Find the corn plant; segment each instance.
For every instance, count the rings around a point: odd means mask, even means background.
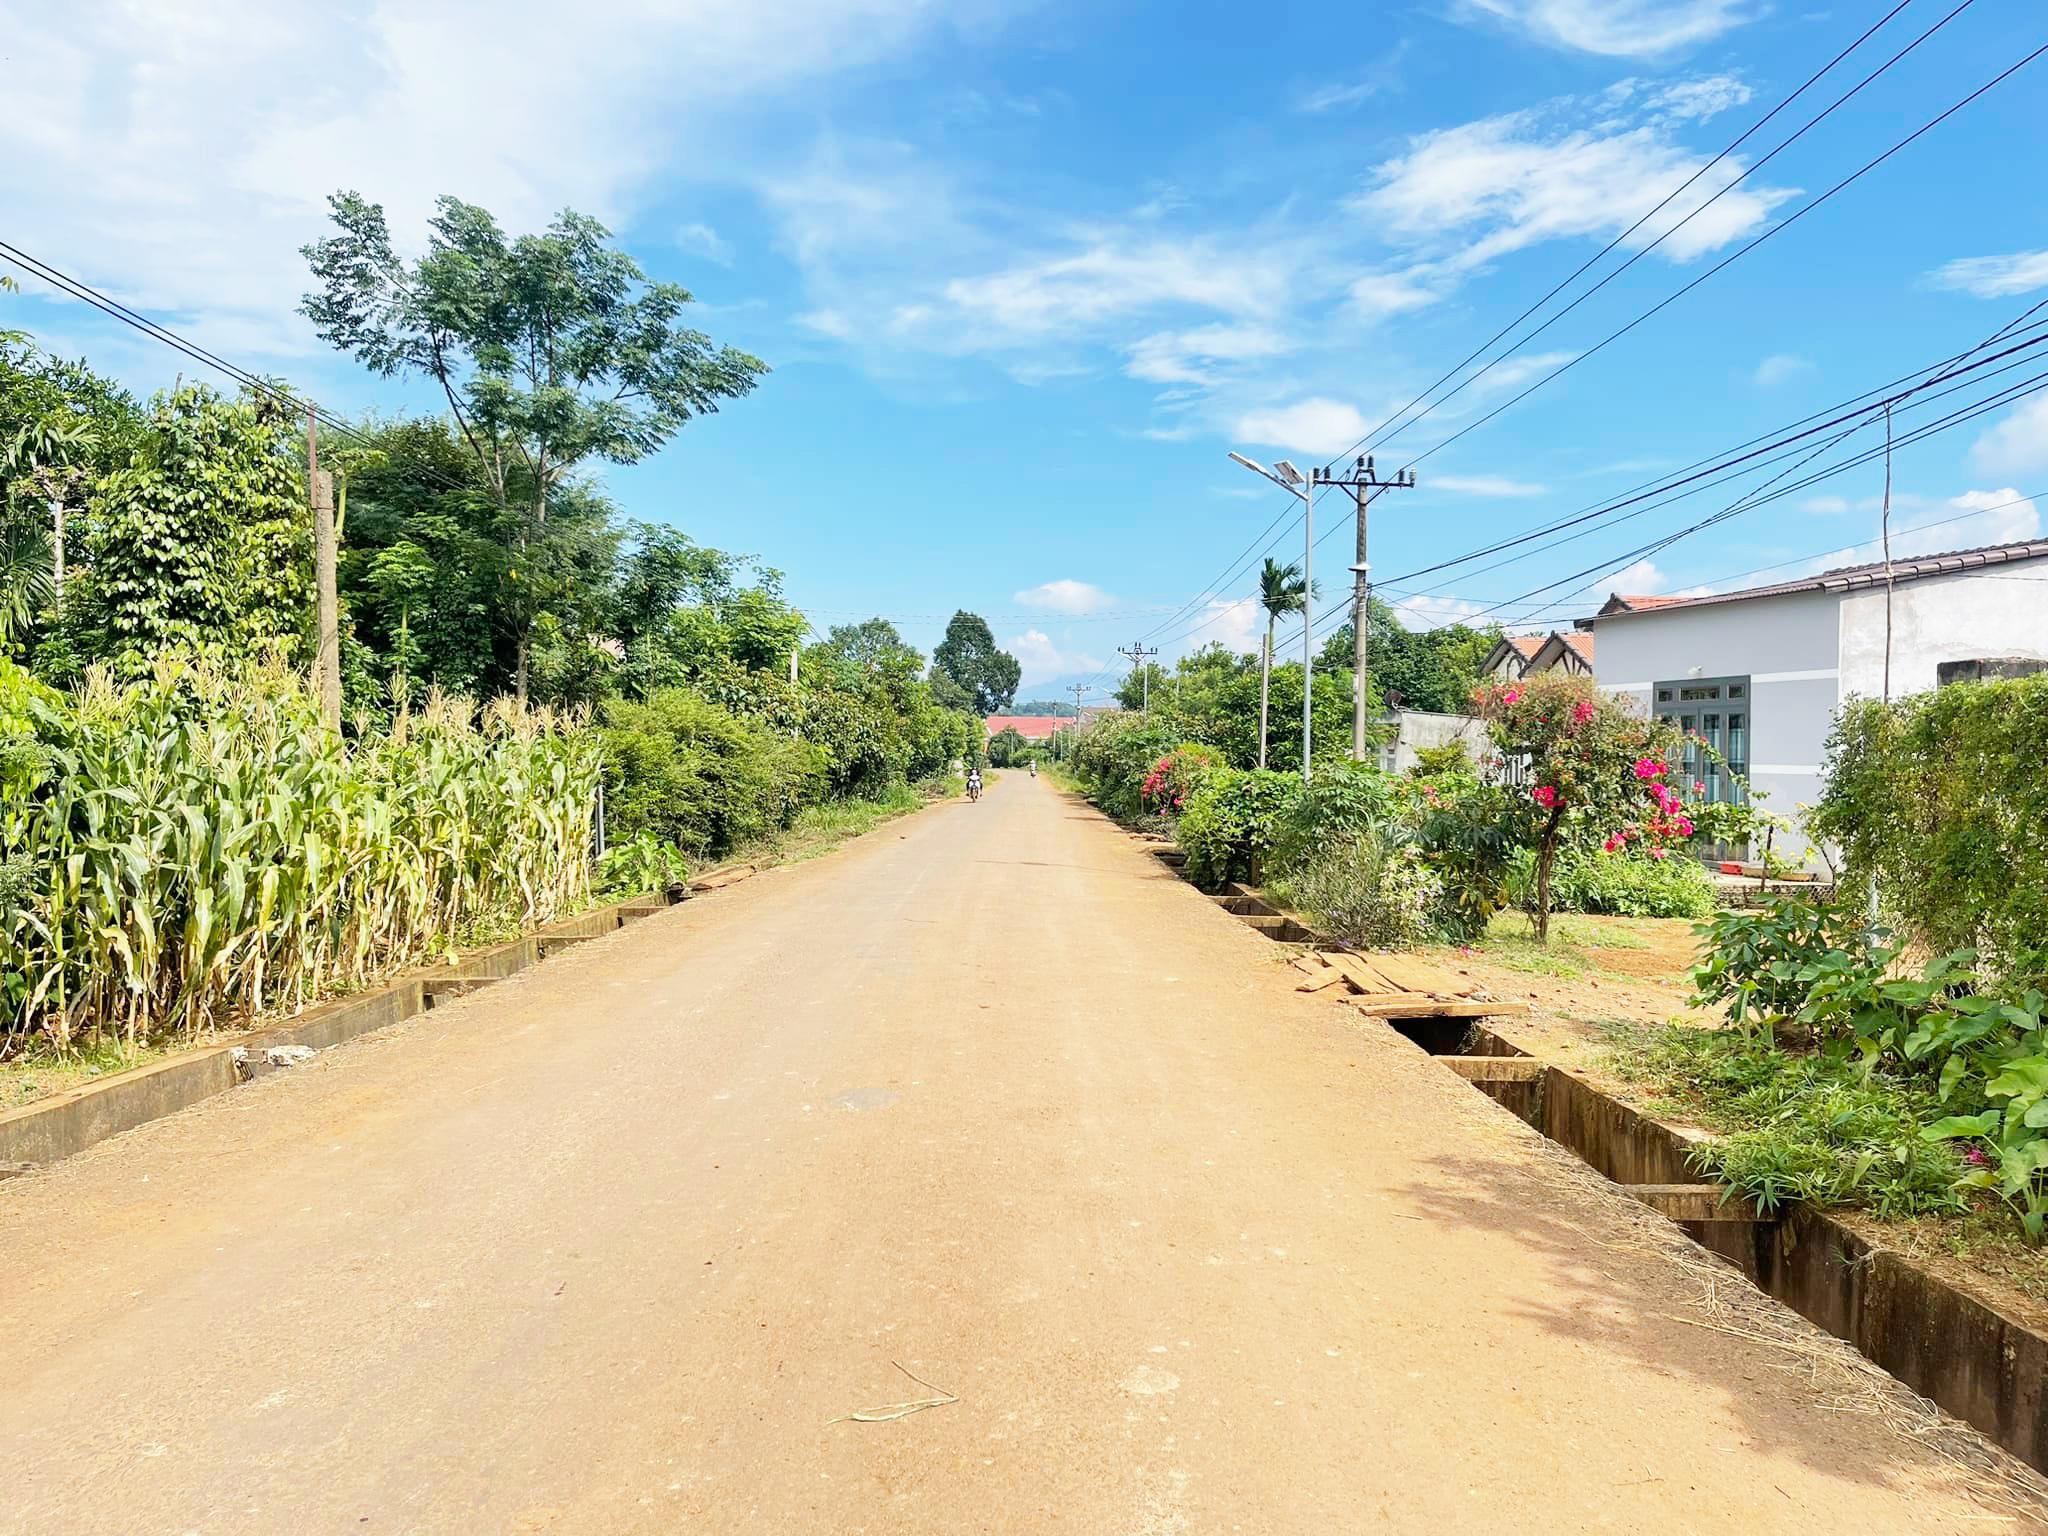
[[[581,723],[502,705],[478,713],[467,699],[434,695],[388,730],[346,743],[325,727],[303,683],[280,667],[231,674],[201,665],[161,663],[147,680],[120,686],[95,673],[75,697],[34,696],[23,705],[39,749],[34,776],[0,819],[0,863],[14,872],[0,916],[5,1045],[40,1036],[65,1049],[87,1038],[179,1039],[365,984],[391,969],[448,953],[479,927],[542,923],[585,894],[599,753]]]

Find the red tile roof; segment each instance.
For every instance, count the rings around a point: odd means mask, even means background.
[[[1614,594],[1594,618],[1576,621],[1581,628],[1588,628],[1598,619],[1649,608],[1713,605],[1755,598],[1813,592],[1832,592],[1837,594],[1934,577],[1964,574],[1992,565],[2048,559],[2048,540],[2032,540],[1893,560],[1889,565],[1882,560],[1825,571],[1813,576],[1722,593],[1711,593],[1693,597],[1630,597]]]
[[[1525,660],[1533,659],[1549,637],[1544,634],[1507,635],[1503,639],[1523,656]]]
[[[1560,632],[1560,639],[1584,660],[1589,667],[1594,664],[1595,637],[1592,633]]]

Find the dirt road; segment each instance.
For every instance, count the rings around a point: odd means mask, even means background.
[[[1365,1032],[1276,975],[1276,952],[1047,783],[1008,774],[980,804],[940,806],[832,855],[654,917],[489,990],[0,1189],[0,1532],[434,1532],[1085,1533],[1330,1532],[1979,1532],[2009,1528],[1956,1488],[1943,1460],[1869,1417],[1830,1409],[1786,1353],[1692,1324],[1698,1285],[1632,1234],[1633,1209],[1558,1165],[1531,1133],[1389,1035]],[[894,1360],[959,1400],[891,1423],[827,1420],[928,1395]]]

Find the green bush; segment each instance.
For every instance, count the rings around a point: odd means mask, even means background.
[[[826,784],[826,754],[759,721],[732,713],[690,687],[661,690],[643,703],[621,700],[610,703],[600,737],[605,757],[608,829],[616,842],[631,842],[645,832],[697,856],[717,856],[789,825],[804,806],[822,797]]]
[[[1610,853],[1572,848],[1560,853],[1552,872],[1552,910],[1634,917],[1705,919],[1713,915],[1716,906],[1714,883],[1699,861],[1678,853],[1660,860],[1634,849]],[[1528,911],[1534,903],[1534,851],[1518,849],[1510,865],[1509,892],[1513,904]]]
[[[2013,971],[2048,949],[2048,860],[2041,856],[2048,813],[2048,673],[2028,677],[1956,684],[1895,702],[1853,701],[1840,713],[1828,747],[1824,794],[1808,821],[1810,832],[1840,847],[1852,886],[1875,878],[1882,907],[1902,928],[1933,950],[1976,948],[2001,970]]]
[[[1359,947],[1383,947],[1413,943],[1431,936],[1437,926],[1445,898],[1442,879],[1426,862],[1414,842],[1366,829],[1320,844],[1290,876],[1288,883],[1296,905],[1322,933]]]
[[[1411,804],[1418,843],[1431,868],[1439,875],[1443,889],[1438,926],[1450,937],[1474,938],[1484,934],[1491,918],[1506,902],[1510,859],[1514,850],[1507,789],[1468,777],[1448,777],[1416,789]]]
[[[1395,790],[1395,780],[1373,764],[1342,759],[1318,769],[1309,785],[1299,786],[1277,817],[1273,837],[1276,868],[1288,872],[1300,871],[1327,846],[1349,846],[1361,838],[1376,836],[1402,817],[1404,807]]]
[[[1211,773],[1183,806],[1178,826],[1178,844],[1187,857],[1188,876],[1206,889],[1216,889],[1233,880],[1256,881],[1273,847],[1273,833],[1302,787],[1294,775],[1254,770],[1218,770]]]
[[[1165,724],[1152,725],[1136,714],[1116,713],[1099,717],[1078,735],[1070,767],[1089,797],[1115,818],[1130,822],[1145,812],[1141,787],[1155,766],[1179,744],[1176,734]]]

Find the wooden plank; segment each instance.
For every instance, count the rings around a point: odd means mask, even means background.
[[[1517,1003],[1485,1003],[1466,1000],[1444,1001],[1419,999],[1408,1003],[1359,1004],[1359,1011],[1367,1015],[1384,1019],[1441,1017],[1446,1018],[1480,1018],[1527,1011],[1526,1005]]]
[[[1372,964],[1395,986],[1413,992],[1452,997],[1470,988],[1470,983],[1406,955],[1374,955]]]
[[[1347,980],[1342,974],[1332,972],[1320,977],[1312,977],[1297,986],[1297,992],[1312,993],[1323,991],[1329,988],[1345,984]]]
[[[1437,1062],[1468,1082],[1527,1082],[1541,1079],[1548,1069],[1546,1062],[1532,1057],[1484,1056],[1447,1056],[1434,1057]]]
[[[1757,1222],[1772,1219],[1764,1216],[1745,1198],[1732,1194],[1726,1186],[1715,1184],[1645,1184],[1620,1186],[1622,1191],[1674,1221],[1713,1222]]]

